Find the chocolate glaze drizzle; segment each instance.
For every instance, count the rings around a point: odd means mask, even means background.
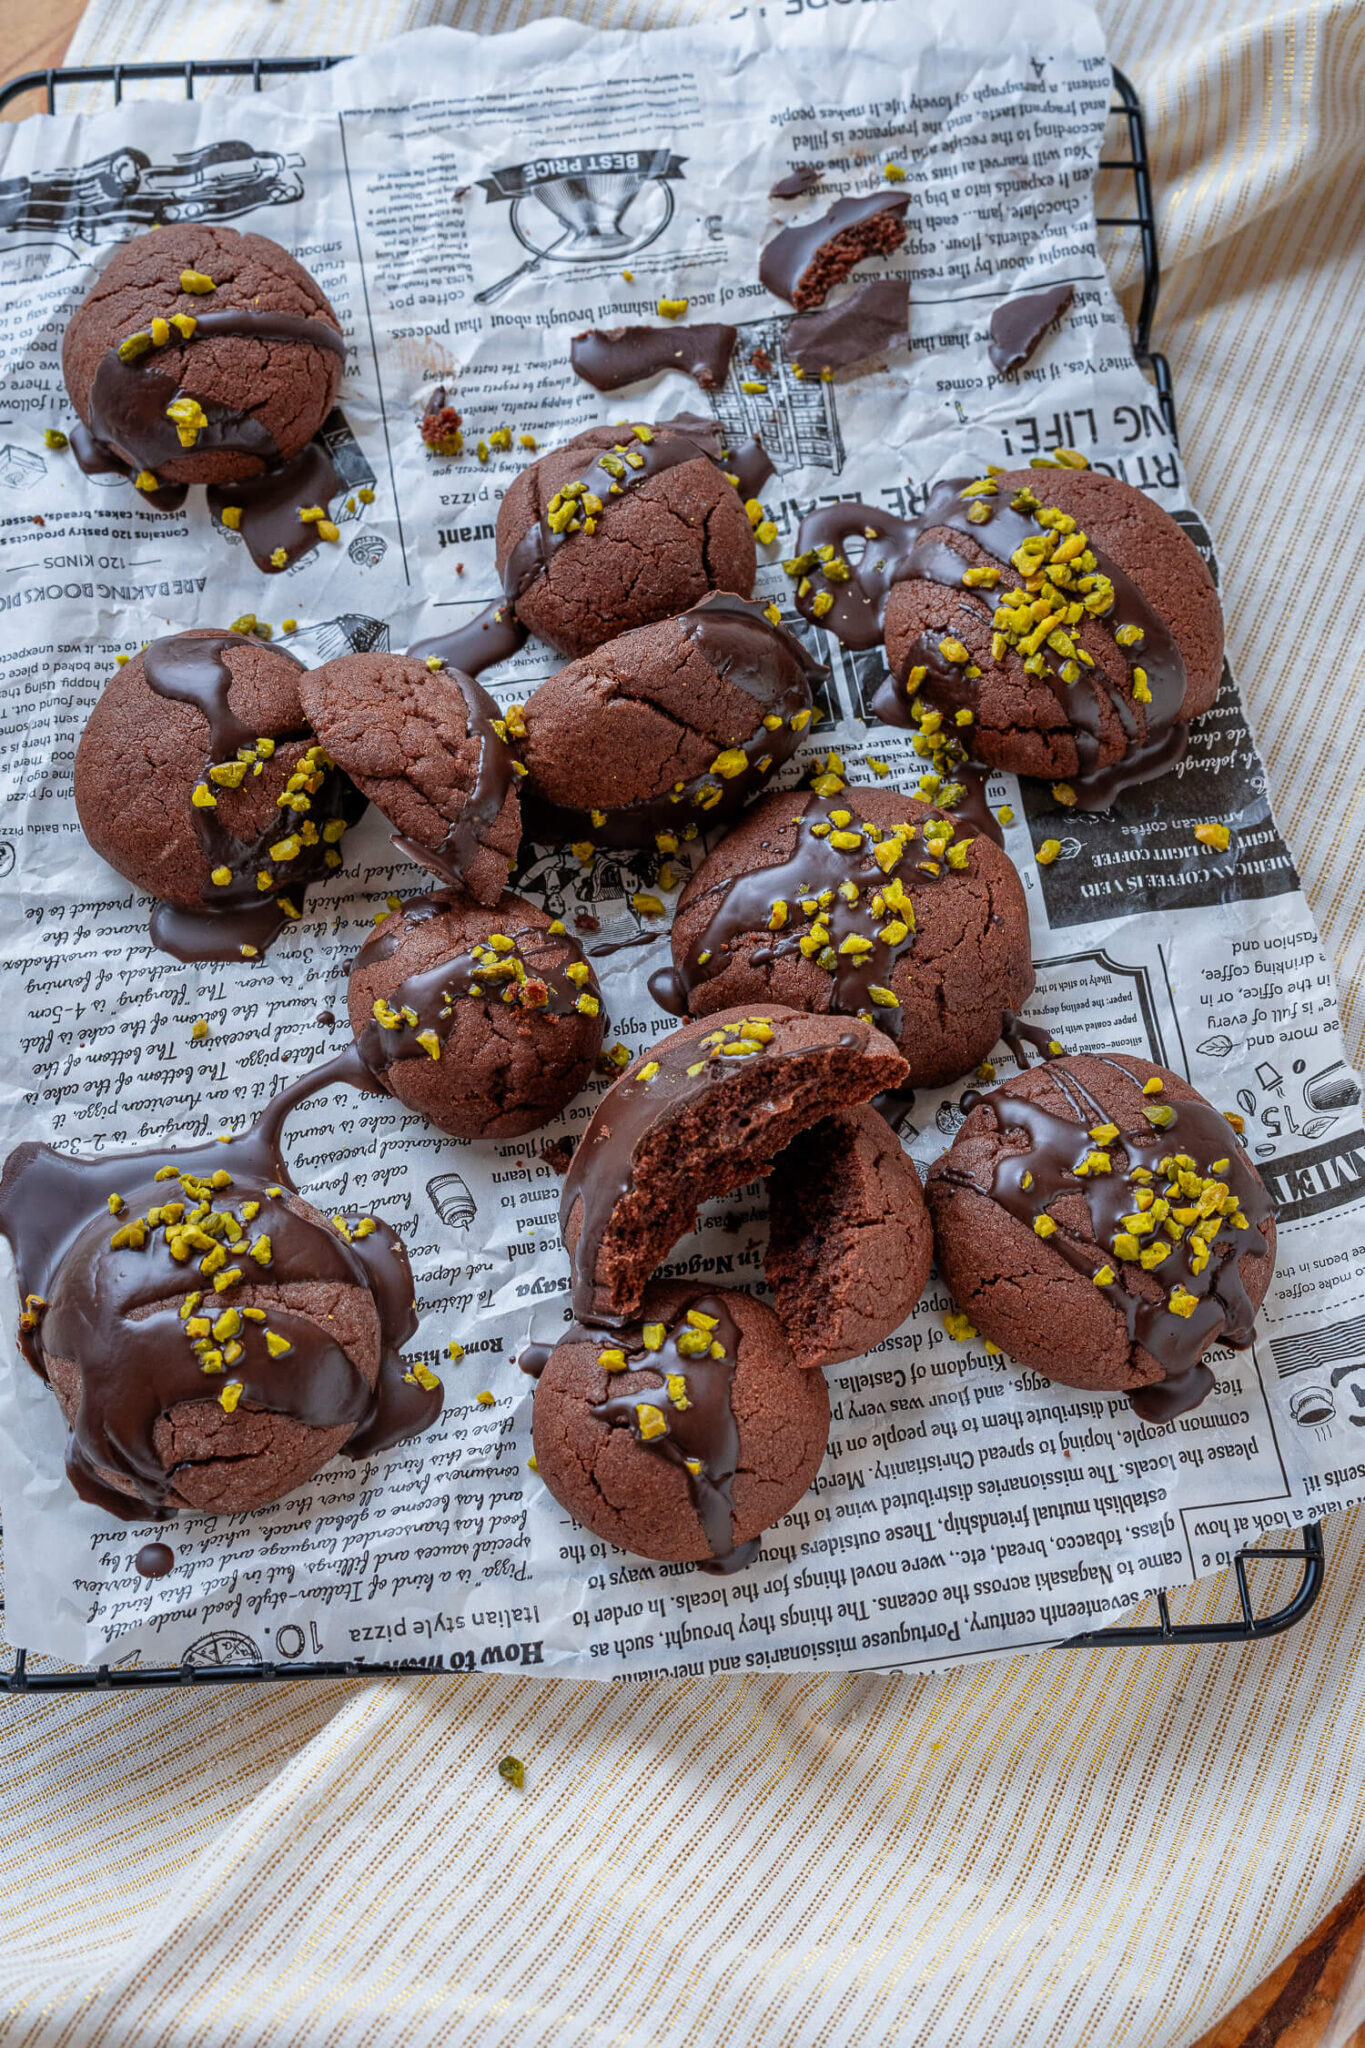
[[[1053,320],[1073,302],[1074,286],[1067,284],[1011,300],[995,308],[990,318],[988,354],[993,366],[1003,375],[1008,375],[1028,361]]]
[[[612,1344],[626,1352],[628,1372],[658,1374],[660,1383],[613,1395],[594,1405],[593,1413],[613,1427],[628,1427],[639,1446],[684,1469],[711,1555],[700,1568],[726,1574],[745,1568],[759,1552],[759,1538],[735,1546],[733,1483],[739,1460],[739,1431],[731,1400],[741,1335],[722,1294],[701,1293],[686,1302],[664,1329],[662,1343],[647,1349],[641,1324],[613,1335]],[[664,1420],[664,1431],[649,1437],[641,1431],[641,1410],[647,1408]],[[703,1354],[679,1348],[706,1336],[711,1340]],[[681,1403],[675,1402],[667,1388],[680,1377],[684,1383]],[[577,1328],[566,1335],[591,1339],[594,1332]],[[687,1320],[694,1314],[707,1320],[700,1326]]]
[[[859,503],[818,508],[802,522],[797,541],[798,558],[830,545],[841,563],[846,542],[855,535],[871,536],[846,579],[829,581],[822,562],[814,565],[795,601],[802,615],[815,620],[814,599],[826,591],[834,601],[818,620],[851,648],[870,648],[883,637],[886,603],[894,584],[907,580],[927,581],[953,590],[958,607],[989,624],[1002,594],[1024,582],[1013,570],[1012,557],[1022,544],[1047,534],[1031,514],[996,496],[962,497],[965,478],[938,484],[918,518],[908,522]],[[1124,788],[1166,772],[1185,756],[1189,727],[1179,716],[1186,694],[1186,670],[1173,634],[1134,582],[1092,543],[1097,572],[1110,580],[1114,602],[1099,622],[1112,634],[1128,627],[1140,636],[1133,646],[1114,645],[1129,673],[1141,666],[1151,695],[1142,724],[1129,698],[1096,667],[1083,668],[1077,681],[1069,684],[1049,665],[1040,678],[1052,689],[1074,735],[1080,772],[1068,778],[1078,809],[1106,810]],[[925,670],[914,690],[931,708],[947,713],[971,707],[971,679],[940,652],[940,633],[924,633],[910,651],[906,671]],[[972,541],[1008,572],[994,590],[967,589],[961,579],[970,563],[941,537],[945,529]],[[906,674],[883,686],[873,701],[872,712],[886,722],[911,725]],[[1098,765],[1103,703],[1111,705],[1126,740],[1124,755],[1108,766]],[[972,523],[967,514],[974,505],[986,505],[990,516],[984,523]]]
[[[462,997],[504,1002],[543,1017],[574,1014],[582,994],[600,1000],[600,989],[576,941],[568,934],[530,925],[500,934],[511,942],[510,950],[498,952],[486,944],[477,958],[472,951],[441,960],[405,978],[386,1003],[390,1024],[373,1017],[356,1039],[355,1052],[372,1078],[387,1090],[387,1070],[399,1060],[432,1057],[430,1035],[443,1047],[453,1026],[455,1003]],[[413,926],[440,916],[458,903],[448,890],[405,901],[401,915],[368,938],[353,963],[352,974],[390,958]],[[584,968],[580,981],[567,972],[571,966]]]
[[[904,217],[909,197],[885,191],[839,199],[821,217],[783,229],[760,251],[759,280],[769,291],[804,311],[820,304],[829,288],[866,254],[886,253],[905,241]],[[806,273],[818,265],[817,276],[806,285]]]
[[[698,323],[693,325],[664,327],[632,326],[582,332],[571,341],[570,361],[575,373],[604,394],[670,370],[683,371],[708,391],[724,384],[737,338],[737,328],[723,323]]]
[[[527,629],[518,620],[510,603],[501,598],[477,614],[463,626],[449,633],[419,641],[408,651],[417,658],[439,657],[450,670],[472,678],[519,651],[528,637]]]
[[[261,475],[226,484],[212,484],[206,488],[206,501],[213,519],[221,522],[224,508],[235,507],[242,513],[238,529],[256,567],[264,573],[279,573],[319,544],[317,522],[299,518],[300,507],[326,507],[345,487],[326,446],[313,439],[291,459]],[[283,563],[271,559],[280,549],[285,553]]]
[[[1156,1425],[1199,1404],[1215,1383],[1201,1356],[1215,1340],[1243,1349],[1253,1341],[1255,1310],[1241,1278],[1240,1259],[1270,1250],[1263,1228],[1274,1207],[1220,1112],[1201,1100],[1164,1103],[1171,1120],[1150,1132],[1128,1133],[1101,1146],[1111,1156],[1113,1171],[1075,1172],[1100,1143],[1090,1132],[1112,1119],[1073,1073],[1052,1068],[1052,1078],[1076,1113],[1076,1122],[1005,1090],[963,1094],[962,1107],[988,1110],[1003,1138],[1022,1132],[1026,1148],[1004,1153],[996,1163],[990,1195],[1010,1214],[1031,1227],[1060,1195],[1085,1200],[1095,1242],[1084,1241],[1061,1222],[1047,1240],[1075,1270],[1091,1278],[1107,1266],[1116,1276],[1104,1296],[1123,1318],[1130,1343],[1142,1346],[1162,1368],[1166,1378],[1127,1396],[1138,1415]],[[1180,1154],[1196,1161],[1193,1173],[1222,1187],[1247,1222],[1244,1230],[1222,1216],[1201,1271],[1194,1266],[1195,1237],[1188,1226],[1153,1273],[1162,1298],[1150,1301],[1124,1283],[1135,1262],[1113,1251],[1113,1239],[1131,1225],[1140,1188],[1149,1187],[1173,1209],[1198,1203],[1186,1190],[1163,1196],[1170,1183],[1166,1164]],[[1195,1302],[1188,1316],[1174,1312],[1166,1304],[1177,1288]],[[971,1176],[948,1169],[937,1176],[961,1187],[977,1187]],[[1101,1055],[1126,1081],[1134,1078],[1120,1062]],[[1160,1221],[1139,1242],[1159,1241]],[[1213,1162],[1228,1162],[1211,1175]]]
[[[22,1304],[20,1344],[33,1369],[48,1379],[48,1359],[68,1359],[81,1374],[81,1403],[68,1440],[67,1473],[80,1497],[108,1512],[133,1520],[165,1519],[177,1511],[169,1499],[179,1468],[164,1469],[153,1444],[156,1423],[180,1402],[214,1400],[235,1381],[241,1403],[323,1428],[353,1426],[346,1448],[355,1456],[369,1456],[433,1424],[443,1396],[406,1372],[398,1349],[416,1330],[412,1276],[401,1240],[381,1221],[351,1217],[328,1226],[293,1211],[285,1197],[295,1191],[282,1152],[283,1121],[302,1099],[341,1080],[374,1090],[378,1084],[345,1054],[277,1093],[246,1133],[184,1149],[161,1147],[88,1160],[28,1142],[9,1156],[0,1186],[0,1231],[13,1247]],[[378,1385],[370,1390],[353,1362],[314,1320],[283,1305],[272,1305],[263,1324],[243,1317],[231,1339],[201,1338],[180,1311],[189,1292],[202,1294],[196,1308],[215,1322],[234,1304],[234,1286],[320,1280],[346,1283],[369,1291],[379,1314],[382,1354]],[[174,1228],[195,1213],[213,1225],[180,1261],[169,1249]],[[202,1270],[200,1252],[221,1272],[239,1266],[243,1281],[220,1291]],[[134,1495],[114,1488],[99,1476],[100,1467],[132,1483]],[[180,1219],[163,1217],[166,1203],[183,1205]],[[264,1259],[248,1248],[268,1238]]]
[[[150,935],[155,946],[184,961],[239,959],[247,946],[259,954],[304,909],[307,888],[327,872],[325,828],[335,823],[352,824],[364,810],[364,801],[338,769],[331,765],[317,768],[318,787],[307,793],[305,810],[278,809],[254,842],[238,840],[221,821],[216,807],[191,806],[195,830],[210,870],[229,871],[227,884],[206,883],[202,909],[157,901],[149,918]],[[211,732],[203,785],[213,792],[210,769],[238,761],[249,750],[254,765],[257,737],[232,712],[229,696],[233,676],[222,651],[235,645],[250,645],[243,635],[185,633],[151,642],[142,655],[146,684],[160,696],[190,704],[205,716]],[[269,849],[295,833],[304,817],[318,829],[315,844],[303,845],[287,863],[273,858]],[[313,737],[303,725],[297,731],[276,736],[276,746]],[[262,892],[256,878],[265,871],[274,877],[268,890]],[[280,649],[276,658],[295,660]]]
[[[752,731],[717,742],[718,756],[743,753],[745,765],[736,772],[705,771],[659,796],[599,811],[606,823],[594,823],[591,811],[560,807],[528,793],[528,829],[534,838],[547,843],[583,840],[618,848],[650,847],[658,833],[718,825],[732,820],[794,753],[814,703],[814,692],[830,673],[788,629],[769,620],[761,607],[727,592],[712,592],[678,621],[680,629],[716,673],[754,700]],[[771,731],[762,723],[766,717],[781,720]]]
[[[620,442],[602,451],[585,450],[581,481],[589,493],[600,499],[604,510],[631,489],[672,468],[697,459],[709,460],[735,479],[742,496],[752,497],[772,473],[772,464],[756,436],[734,455],[722,446],[722,429],[716,420],[681,413],[650,428],[622,427]],[[584,530],[585,515],[555,531],[550,526],[551,513],[546,505],[535,522],[513,547],[504,570],[504,598],[511,608],[548,567],[554,552]]]

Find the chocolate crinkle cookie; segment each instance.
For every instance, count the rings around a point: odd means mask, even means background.
[[[526,789],[529,828],[537,839],[656,849],[668,856],[703,829],[734,817],[792,755],[812,717],[814,688],[828,673],[790,632],[758,606],[719,592],[678,618],[635,629],[561,669],[538,688],[524,707],[521,755],[530,774]]]
[[[890,788],[847,785],[825,796],[807,790],[765,796],[698,868],[679,900],[672,931],[673,972],[663,992],[672,1006],[698,1017],[734,1005],[774,1002],[814,1012],[862,1016],[894,1038],[914,1085],[938,1086],[971,1070],[988,1054],[1035,986],[1026,902],[1020,877],[1003,849],[953,816]]]
[[[304,1483],[351,1438],[372,1410],[381,1363],[381,1319],[363,1271],[328,1219],[288,1189],[190,1175],[152,1180],[148,1161],[139,1186],[133,1161],[126,1190],[76,1235],[60,1261],[27,1348],[50,1384],[71,1428],[67,1472],[82,1497],[118,1514],[161,1517],[185,1508],[238,1514],[265,1505]],[[29,1154],[23,1148],[7,1162],[4,1194],[20,1195]]]
[[[472,678],[433,659],[376,651],[343,656],[304,676],[299,686],[305,713],[329,753],[393,825],[399,847],[443,879],[461,884],[480,904],[496,904],[504,889],[520,843],[521,821],[517,785],[524,770],[514,756],[505,723],[490,695]]]
[[[1272,1204],[1230,1121],[1176,1074],[1131,1055],[1075,1054],[1021,1074],[987,1096],[964,1096],[968,1114],[950,1150],[929,1171],[927,1190],[941,1274],[972,1327],[1018,1362],[1073,1387],[1128,1393],[1139,1415],[1157,1423],[1199,1402],[1214,1386],[1203,1356],[1215,1343],[1246,1347],[1274,1267],[1276,1236]]]
[[[669,422],[592,427],[561,448],[539,456],[513,480],[500,505],[497,520],[497,565],[506,596],[521,623],[561,653],[582,655],[620,633],[683,612],[712,589],[750,596],[757,566],[753,530],[738,489],[723,465],[721,435],[715,423],[682,416]]]
[[[885,602],[885,647],[899,696],[897,722],[922,724],[928,715],[969,725],[972,751],[991,765],[1052,781],[1059,803],[1105,808],[1122,787],[1173,767],[1185,751],[1187,722],[1214,704],[1223,665],[1223,626],[1216,588],[1197,548],[1172,517],[1145,493],[1101,472],[1063,467],[1017,471],[938,487],[912,530],[912,545]],[[829,618],[833,624],[844,599],[836,588]]]
[[[518,896],[506,894],[492,907],[476,905],[458,893],[442,893],[410,901],[384,919],[364,945],[352,966],[347,1005],[361,1060],[376,1080],[399,1100],[458,1138],[508,1138],[533,1130],[558,1114],[589,1078],[601,1046],[606,1022],[596,981],[577,943],[559,922]]]
[[[336,314],[313,278],[283,247],[261,235],[210,225],[184,223],[141,234],[118,249],[68,324],[63,343],[63,373],[73,405],[97,448],[148,486],[222,483],[244,479],[295,456],[314,435],[334,403],[344,364],[344,346]]]
[[[342,865],[341,838],[364,804],[309,729],[299,694],[306,673],[292,656],[244,635],[196,628],[151,643],[110,678],[90,715],[75,754],[74,793],[82,829],[93,848],[124,877],[161,900],[151,922],[155,942],[183,958],[251,958],[303,911],[307,886]]]
[[[650,1287],[631,1326],[607,1332],[574,1326],[561,1338],[539,1376],[532,1417],[538,1475],[566,1511],[594,1534],[636,1554],[666,1562],[697,1562],[727,1571],[751,1561],[760,1534],[793,1508],[817,1472],[829,1436],[829,1399],[822,1373],[798,1370],[778,1316],[747,1293],[667,1283]]]
[[[702,1203],[770,1173],[776,1156],[803,1128],[904,1081],[906,1065],[885,1035],[858,1018],[815,1017],[772,1005],[759,1010],[732,1009],[686,1024],[650,1045],[606,1091],[577,1146],[562,1191],[559,1223],[570,1258],[573,1309],[586,1322],[615,1321],[632,1316],[656,1267],[693,1223]]]
[[[776,1160],[769,1184],[770,1241],[763,1268],[797,1364],[804,1368],[827,1366],[866,1354],[899,1328],[920,1300],[929,1277],[933,1248],[929,1217],[916,1169],[883,1116],[871,1105],[838,1114],[802,1132]]]

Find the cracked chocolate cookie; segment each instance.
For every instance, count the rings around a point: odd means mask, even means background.
[[[948,1153],[931,1167],[926,1186],[941,1274],[972,1326],[1021,1364],[1076,1388],[1124,1391],[1143,1418],[1156,1423],[1197,1404],[1213,1387],[1213,1375],[1201,1360],[1214,1343],[1246,1347],[1274,1267],[1276,1236],[1272,1204],[1230,1121],[1176,1074],[1134,1056],[1079,1054],[1028,1071],[986,1096],[964,1095],[968,1115]]]
[[[696,1562],[726,1572],[752,1561],[760,1534],[795,1506],[817,1472],[829,1435],[829,1397],[822,1374],[797,1369],[779,1319],[763,1304],[743,1292],[664,1283],[647,1289],[637,1322],[610,1332],[573,1327],[557,1344],[540,1374],[534,1399],[533,1432],[538,1474],[566,1511],[596,1535],[636,1554],[666,1562]]]
[[[883,1116],[870,1105],[843,1112],[805,1130],[776,1158],[769,1184],[770,1236],[764,1271],[796,1362],[805,1369],[831,1365],[865,1354],[898,1329],[919,1302],[929,1277],[933,1248],[929,1217],[916,1169]]]
[[[732,1005],[777,1002],[798,1010],[864,1017],[894,1037],[914,1085],[937,1086],[971,1070],[995,1045],[1010,1014],[1023,1006],[1034,986],[1026,903],[1020,876],[999,846],[958,819],[892,789],[850,785],[823,796],[804,790],[764,797],[696,871],[679,900],[672,931],[673,970],[654,984],[667,1006],[698,1017]]]
[[[118,248],[65,330],[62,361],[67,390],[96,452],[152,488],[243,480],[299,454],[334,404],[345,358],[338,317],[317,284],[286,250],[264,236],[207,224],[174,224],[136,237]]]
[[[519,847],[521,827],[517,764],[496,704],[475,680],[438,660],[378,651],[341,657],[302,677],[299,690],[306,715],[327,750],[396,829],[395,844],[444,880],[461,884],[480,904],[498,903]]]
[[[74,794],[82,830],[95,851],[135,885],[160,899],[150,918],[153,942],[183,959],[253,958],[304,911],[306,887],[342,864],[341,838],[365,804],[312,735],[299,698],[305,671],[291,655],[236,633],[196,629],[155,641],[110,677],[86,724],[75,757]]]
[[[589,429],[559,449],[542,454],[514,479],[501,502],[497,520],[497,565],[507,599],[523,625],[562,653],[581,656],[624,631],[681,613],[712,589],[750,596],[757,566],[753,530],[738,490],[721,459],[721,437],[716,423],[681,416],[652,426],[623,424]]]
[[[451,1134],[463,1138],[507,1138],[536,1128],[559,1113],[590,1076],[606,1029],[599,991],[588,962],[562,924],[520,897],[505,893],[493,907],[477,906],[461,895],[442,892],[407,902],[376,927],[352,965],[348,993],[349,1015],[361,1060],[380,1086]]]
[[[584,1321],[618,1321],[632,1315],[655,1268],[693,1223],[700,1204],[770,1172],[776,1155],[806,1126],[902,1082],[906,1065],[886,1037],[858,1018],[817,1018],[773,1005],[759,1010],[732,1009],[688,1023],[651,1044],[604,1094],[576,1149],[562,1191],[559,1222],[570,1258],[573,1308]]]
[[[538,688],[524,707],[521,752],[530,777],[526,787],[528,827],[537,839],[635,848],[653,846],[668,855],[701,830],[734,817],[791,756],[811,719],[814,687],[829,674],[795,636],[744,599],[718,592],[678,618],[636,629],[567,665]]]
[[[1123,787],[1168,770],[1185,754],[1188,721],[1214,704],[1223,665],[1223,626],[1217,591],[1199,552],[1180,526],[1154,500],[1119,479],[1084,469],[1019,470],[937,487],[922,515],[893,547],[867,542],[864,559],[891,552],[893,585],[885,597],[885,643],[895,686],[873,706],[879,716],[919,726],[936,719],[967,727],[972,752],[990,764],[1053,782],[1059,803],[1105,809]],[[836,631],[844,608],[855,601],[862,565],[845,583],[830,586],[823,618]]]

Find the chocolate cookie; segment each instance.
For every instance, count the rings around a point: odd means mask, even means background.
[[[651,426],[622,424],[589,429],[559,449],[541,455],[514,479],[500,505],[497,521],[497,565],[507,599],[524,625],[562,653],[580,656],[626,630],[683,612],[712,589],[749,596],[757,567],[753,531],[738,491],[721,460],[721,435],[716,423],[683,416]]]
[[[899,1328],[916,1306],[928,1281],[933,1249],[930,1221],[916,1169],[882,1115],[868,1105],[841,1113],[803,1131],[775,1161],[769,1184],[770,1236],[764,1271],[796,1362],[803,1369],[827,1366],[863,1355]]]
[[[886,787],[845,786],[829,797],[802,790],[764,797],[696,871],[679,900],[672,931],[673,972],[655,980],[655,992],[670,1008],[699,1017],[735,1004],[777,1003],[813,1012],[863,1016],[895,1038],[913,1085],[937,1086],[970,1070],[988,1054],[1034,987],[1026,900],[1016,869],[997,844],[934,807]]]
[[[55,1272],[31,1349],[72,1428],[67,1470],[83,1497],[136,1517],[169,1515],[184,1507],[235,1514],[263,1506],[303,1483],[350,1440],[371,1408],[380,1368],[381,1330],[375,1299],[334,1225],[292,1191],[249,1184],[215,1188],[207,1176],[153,1180],[150,1166],[129,1162],[130,1179],[99,1216],[76,1234]],[[32,1147],[7,1161],[6,1194],[34,1152]]]
[[[175,224],[136,237],[118,248],[66,328],[62,369],[70,397],[96,448],[132,475],[149,474],[159,486],[225,482],[247,478],[296,455],[316,432],[334,402],[345,359],[337,315],[314,280],[284,249],[264,236],[207,224]]]
[[[475,906],[460,894],[441,893],[410,901],[384,919],[364,944],[351,969],[347,1004],[361,1059],[384,1088],[443,1129],[461,1138],[507,1138],[534,1129],[559,1113],[591,1075],[606,1027],[597,983],[577,943],[560,924],[520,897],[505,893],[493,907]]]
[[[611,1333],[574,1327],[559,1341],[540,1375],[534,1400],[533,1431],[538,1474],[563,1507],[597,1536],[640,1555],[668,1562],[698,1561],[724,1571],[750,1563],[760,1535],[793,1507],[817,1472],[829,1435],[829,1399],[823,1375],[797,1370],[780,1323],[769,1308],[745,1293],[662,1283],[646,1291],[638,1323]]]
[[[1175,766],[1185,750],[1188,720],[1209,708],[1217,696],[1223,657],[1222,618],[1215,586],[1194,543],[1155,501],[1120,480],[1089,470],[1021,470],[937,488],[893,566],[894,584],[885,599],[885,649],[897,686],[874,710],[901,723],[922,723],[927,713],[969,725],[972,750],[987,763],[1054,782],[1060,802],[1106,808],[1120,788]],[[836,589],[825,622],[833,624],[849,585]]]
[[[560,1224],[571,1261],[574,1312],[588,1322],[618,1321],[632,1315],[654,1270],[692,1223],[702,1202],[770,1172],[776,1155],[806,1126],[904,1080],[905,1064],[884,1035],[860,1020],[819,1018],[767,1005],[760,1014],[736,1008],[685,1025],[653,1043],[604,1094],[573,1156],[561,1197]]]
[[[291,655],[236,633],[196,629],[153,642],[110,679],[91,713],[75,754],[74,793],[82,829],[94,849],[126,878],[161,899],[150,919],[154,943],[184,960],[253,957],[303,911],[308,884],[341,865],[340,840],[365,804],[310,732],[299,696],[305,671]]]
[[[735,816],[793,752],[812,716],[813,688],[829,674],[792,634],[743,599],[717,592],[680,618],[636,629],[565,666],[536,690],[524,708],[528,817],[536,839],[677,851],[680,840]]]
[[[478,683],[462,672],[407,655],[376,651],[340,657],[301,679],[300,694],[307,717],[329,752],[396,828],[395,844],[443,879],[459,883],[482,904],[496,904],[504,889],[519,846],[521,827],[517,768],[496,703]]]
[[[1127,1392],[1142,1417],[1156,1423],[1199,1403],[1214,1383],[1201,1358],[1215,1342],[1245,1348],[1273,1270],[1276,1238],[1270,1198],[1228,1121],[1176,1074],[1133,1056],[1083,1054],[1028,1071],[984,1097],[964,1096],[969,1113],[949,1151],[929,1171],[927,1191],[941,1274],[976,1329],[1019,1362],[1069,1386]]]

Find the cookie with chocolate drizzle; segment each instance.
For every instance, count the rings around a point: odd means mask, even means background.
[[[526,788],[528,829],[538,841],[639,848],[653,846],[668,858],[705,829],[733,819],[792,755],[812,718],[815,689],[829,676],[800,640],[758,606],[726,593],[713,593],[682,617],[633,630],[562,668],[534,692],[517,721],[525,735],[518,742],[528,773]]]
[[[773,1005],[750,1011],[739,1007],[688,1023],[650,1045],[606,1091],[574,1152],[561,1195],[560,1226],[570,1261],[573,1310],[585,1322],[615,1324],[633,1316],[653,1271],[693,1223],[701,1203],[768,1174],[778,1153],[805,1127],[904,1081],[906,1065],[885,1035],[859,1018],[815,1017]]]
[[[369,1456],[433,1425],[442,1407],[440,1380],[423,1364],[405,1362],[398,1349],[417,1329],[412,1277],[402,1243],[382,1220],[353,1212],[326,1218],[295,1192],[282,1151],[283,1121],[298,1101],[345,1076],[334,1062],[278,1093],[247,1131],[228,1140],[85,1159],[27,1142],[9,1156],[0,1179],[0,1231],[11,1243],[21,1304],[19,1342],[31,1366],[50,1384],[68,1421],[67,1475],[79,1496],[104,1511],[136,1521],[162,1520],[184,1509],[237,1513],[264,1506],[305,1482],[341,1449]]]
[[[1000,1039],[1006,1018],[1023,1007],[1034,987],[1027,908],[1020,877],[1002,848],[949,813],[889,788],[846,785],[830,774],[815,789],[766,796],[703,862],[682,892],[672,928],[673,967],[655,976],[651,989],[666,1008],[698,1017],[731,1005],[775,1002],[816,1013],[862,1016],[892,1037],[909,1067],[908,1085],[939,1086],[973,1069]]]
[[[926,1186],[942,1277],[971,1326],[1018,1362],[1072,1387],[1127,1392],[1138,1415],[1156,1424],[1201,1402],[1215,1383],[1203,1357],[1214,1343],[1246,1348],[1274,1267],[1276,1236],[1272,1203],[1229,1118],[1220,1113],[1177,1074],[1131,1055],[1079,1054],[1030,1070],[983,1097],[971,1091],[962,1099],[969,1112],[948,1153],[931,1167]]]
[[[563,654],[581,655],[629,629],[681,613],[714,589],[750,596],[757,566],[753,530],[744,504],[755,486],[740,491],[733,478],[746,479],[723,455],[723,438],[717,422],[683,415],[651,425],[625,423],[588,429],[561,448],[539,456],[512,481],[498,510],[497,563],[506,602],[522,624]]]
[[[360,1059],[385,1090],[458,1138],[509,1138],[536,1128],[558,1114],[591,1076],[607,1023],[596,979],[577,942],[557,920],[518,896],[506,893],[491,907],[478,906],[456,891],[409,900],[383,920],[363,945],[351,968],[347,1005]]]
[[[152,642],[109,679],[86,724],[75,757],[74,794],[82,829],[95,851],[135,885],[158,898],[149,920],[153,943],[182,960],[254,959],[289,924],[304,915],[307,887],[342,865],[342,836],[364,809],[364,800],[315,739],[299,701],[305,670],[289,653],[238,633],[195,629]]]
[[[767,1306],[746,1293],[666,1283],[649,1288],[632,1325],[609,1333],[573,1326],[561,1338],[538,1376],[532,1427],[538,1474],[558,1502],[593,1534],[639,1555],[667,1562],[695,1562],[712,1571],[733,1572],[754,1560],[760,1535],[793,1507],[816,1475],[829,1437],[829,1398],[822,1373],[798,1370],[779,1320]]]
[[[328,752],[395,828],[394,844],[446,882],[464,887],[480,904],[495,904],[502,894],[520,843],[521,821],[517,784],[526,771],[510,746],[508,728],[492,698],[472,677],[432,657],[374,651],[340,657],[303,676],[299,688],[305,714]]]
[[[185,486],[251,478],[296,458],[315,434],[335,401],[346,353],[336,313],[314,280],[281,246],[266,237],[208,224],[172,224],[135,237],[118,248],[66,328],[62,360],[66,386],[82,424],[72,444],[85,469],[114,469],[132,478],[155,505],[167,510],[183,500]]]
[[[802,523],[795,554],[785,565],[796,583],[798,609],[853,647],[871,647],[884,635],[892,678],[874,698],[870,712],[890,724],[964,732],[977,756],[992,765],[1052,781],[1059,804],[1106,810],[1122,790],[1178,766],[1187,746],[1188,722],[1215,702],[1222,668],[1223,632],[1218,596],[1198,550],[1161,506],[1123,481],[1070,463],[940,483],[917,519],[907,522],[862,504],[819,508]]]

